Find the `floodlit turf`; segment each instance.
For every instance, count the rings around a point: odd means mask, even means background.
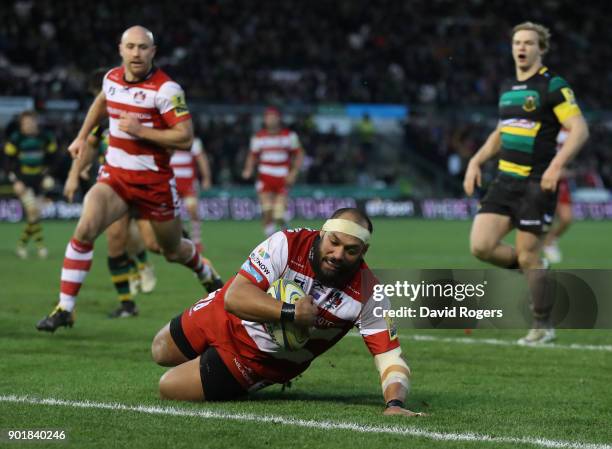
[[[134,319],[110,320],[105,315],[117,305],[106,267],[105,239],[97,241],[94,265],[79,298],[75,328],[58,330],[53,336],[35,331],[34,323],[51,310],[56,301],[63,250],[75,223],[44,222],[44,230],[51,254],[49,260],[18,260],[12,252],[22,226],[15,224],[0,224],[0,429],[67,429],[67,443],[5,443],[6,447],[151,448],[243,447],[374,448],[496,448],[536,447],[529,442],[541,437],[549,447],[571,447],[571,443],[595,443],[612,445],[612,331],[559,331],[559,347],[547,349],[463,343],[464,331],[412,331],[403,333],[403,347],[414,374],[408,407],[431,414],[423,419],[383,418],[380,386],[372,359],[359,337],[348,337],[312,364],[311,368],[286,391],[275,385],[254,395],[250,401],[209,404],[168,403],[157,399],[156,384],[164,369],[151,362],[149,351],[151,339],[160,327],[203,294],[200,287],[188,270],[152,256],[160,282],[155,293],[136,297],[142,314]],[[470,223],[377,220],[368,262],[375,268],[474,268],[485,267],[469,255],[467,241]],[[208,255],[225,278],[234,273],[261,237],[258,223],[206,223],[203,231]],[[566,268],[612,268],[612,242],[609,223],[578,223],[562,241]],[[96,402],[90,408],[5,401],[8,395]],[[127,406],[174,407],[191,413],[186,416],[172,416],[166,411],[101,409],[102,404],[119,403]],[[522,334],[517,331],[475,331],[470,339],[486,338],[512,341]],[[370,432],[323,427],[322,421],[355,424]],[[269,415],[313,422],[264,422],[262,418]],[[573,343],[596,346],[594,350],[571,349]],[[435,340],[414,340],[414,334],[431,336]],[[210,417],[197,416],[197,412],[208,411]],[[411,429],[411,434],[399,434],[402,429]],[[381,428],[396,426],[394,431]],[[415,430],[425,432],[415,437]],[[482,441],[486,435],[494,440]]]

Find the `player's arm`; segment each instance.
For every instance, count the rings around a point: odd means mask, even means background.
[[[212,183],[211,180],[210,166],[208,158],[206,152],[202,150],[202,152],[194,156],[201,176],[201,184],[203,189],[205,190],[209,189]]]
[[[251,149],[248,154],[245,163],[242,174],[242,178],[246,180],[247,179],[251,178],[253,174],[257,159],[257,154]]]
[[[297,178],[304,159],[304,150],[300,145],[294,152],[292,159],[292,163],[291,168],[287,177],[287,183],[290,185],[294,184]]]
[[[91,165],[96,154],[96,149],[100,142],[100,137],[93,133],[90,133],[87,138],[87,144],[81,154],[80,157],[72,160],[72,164],[64,184],[64,196],[69,200],[67,201],[72,202],[75,194],[79,187],[79,178],[84,170]]]
[[[14,183],[17,179],[16,173],[19,166],[19,161],[18,156],[19,150],[17,146],[10,138],[5,144],[4,148],[5,158],[5,170],[8,174],[10,183]]]
[[[564,143],[543,174],[541,181],[541,189],[548,191],[555,191],[557,187],[558,182],[561,177],[566,166],[576,155],[580,150],[588,139],[589,135],[588,126],[583,116],[574,99],[573,93],[569,87],[563,87],[558,92],[554,92],[550,95],[553,99],[557,98],[556,105],[553,110],[557,118],[563,127],[567,129],[567,137]]]
[[[120,113],[119,128],[120,130],[140,139],[146,140],[164,148],[173,149],[189,150],[193,142],[193,127],[191,118],[175,123],[172,127],[165,129],[156,129],[147,127],[141,124],[139,120],[135,117],[125,112]]]
[[[283,312],[283,303],[266,294],[263,290],[241,274],[237,274],[225,294],[225,309],[229,312],[244,320],[259,322],[280,322],[281,318],[286,319],[286,314],[292,314],[288,311]],[[288,320],[293,321],[298,325],[308,327],[312,325],[316,316],[317,308],[313,302],[313,298],[307,295],[296,301],[294,309],[290,307],[286,310],[293,309],[293,316]]]
[[[385,297],[381,301],[375,300],[371,297],[364,305],[360,318],[356,324],[364,341],[370,352],[374,357],[374,361],[379,374],[383,395],[386,405],[384,415],[420,416],[424,414],[413,412],[404,407],[404,403],[409,390],[411,372],[402,355],[396,328],[392,321],[384,319],[384,311],[391,309],[389,299]]]
[[[68,149],[73,158],[79,158],[81,152],[86,150],[87,138],[93,129],[107,116],[106,99],[104,92],[102,90],[96,97],[90,107],[80,130],[76,138],[70,145]]]
[[[469,161],[465,176],[463,185],[465,193],[469,196],[473,194],[475,186],[480,187],[482,182],[481,167],[484,163],[498,154],[501,148],[501,125],[500,124],[489,136],[485,142]]]

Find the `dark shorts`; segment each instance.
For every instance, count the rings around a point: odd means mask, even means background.
[[[553,220],[556,207],[556,192],[542,192],[539,180],[525,180],[499,174],[492,183],[482,201],[478,213],[491,213],[509,216],[515,228],[538,235],[548,232]]]
[[[170,326],[170,333],[176,345],[187,358],[193,359],[200,355],[200,374],[204,395],[206,401],[229,401],[246,395],[247,391],[238,381],[235,376],[228,368],[222,359],[216,347],[207,345],[201,354],[194,350],[183,330],[181,322],[182,315],[180,315],[171,321]]]
[[[41,195],[42,191],[42,183],[43,175],[33,175],[19,174],[18,178],[25,186],[33,191],[36,196]]]

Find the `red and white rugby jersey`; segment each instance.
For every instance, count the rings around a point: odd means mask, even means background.
[[[225,311],[228,323],[222,326],[228,330],[233,347],[241,356],[256,362],[254,369],[263,377],[274,382],[284,382],[303,372],[310,364],[313,359],[328,350],[356,325],[359,329],[365,343],[373,355],[384,353],[399,346],[399,341],[394,327],[384,319],[375,317],[372,310],[370,299],[374,277],[365,263],[347,286],[341,290],[324,286],[315,280],[309,261],[311,249],[319,231],[302,229],[278,232],[256,247],[240,269],[239,274],[249,279],[262,290],[266,290],[272,282],[280,278],[291,280],[301,285],[304,291],[312,296],[319,309],[319,314],[310,333],[310,339],[304,347],[296,351],[287,351],[279,346],[260,323],[243,320]],[[231,281],[215,296],[214,301],[224,301],[224,294]],[[370,286],[363,290],[361,283],[365,281]]]
[[[258,132],[251,138],[250,147],[250,152],[258,156],[258,173],[274,177],[285,178],[289,173],[291,159],[291,155],[300,149],[301,145],[298,137],[296,133],[288,129],[283,129],[276,133],[271,133],[264,129]]]
[[[176,178],[187,179],[196,179],[196,168],[195,157],[203,153],[203,145],[201,139],[196,137],[193,142],[191,149],[189,151],[177,150],[171,155],[170,164]]]
[[[182,121],[190,119],[190,114],[187,108],[182,88],[160,69],[155,68],[146,79],[135,83],[127,82],[124,77],[124,69],[122,65],[111,70],[104,76],[102,88],[106,98],[107,110],[109,117],[109,143],[106,156],[106,162],[109,166],[126,170],[135,182],[158,182],[171,178],[173,173],[169,163],[171,155],[167,150],[151,142],[139,139],[119,130],[119,119],[122,111],[137,117],[142,125],[157,129],[167,129]]]

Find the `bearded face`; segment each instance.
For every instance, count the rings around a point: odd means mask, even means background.
[[[339,250],[337,247],[342,244],[332,235],[327,234],[323,237],[317,237],[314,242],[311,253],[309,258],[310,264],[315,274],[315,278],[324,285],[335,288],[341,288],[345,287],[357,272],[361,265],[365,251],[364,245],[358,245],[360,248],[353,250],[351,248]]]

